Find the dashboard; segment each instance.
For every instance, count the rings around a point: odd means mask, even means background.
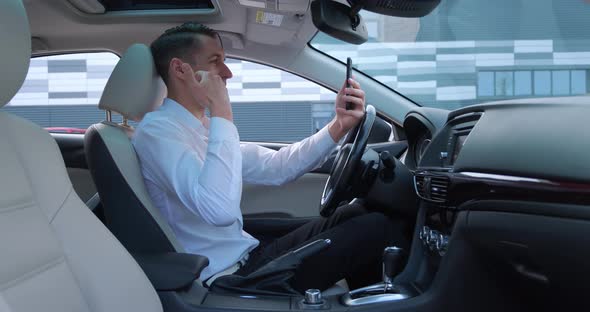
[[[458,293],[461,304],[470,298],[487,295],[499,289],[502,294],[490,295],[490,303],[502,301],[514,294],[515,310],[562,310],[564,304],[579,305],[586,290],[580,288],[590,277],[590,269],[585,261],[590,253],[586,240],[590,232],[590,96],[528,99],[482,104],[451,111],[437,109],[417,108],[407,114],[404,123],[408,147],[404,163],[412,175],[414,192],[419,200],[411,263],[414,270],[406,275],[419,292],[445,292],[440,298],[449,298]],[[529,302],[538,302],[544,309],[526,307]],[[467,310],[482,310],[478,305]],[[507,310],[500,306],[489,310]],[[482,286],[489,282],[490,288]]]
[[[442,110],[421,108],[409,113],[404,122],[409,144],[406,165],[413,173],[416,193],[421,199],[445,208],[460,209],[463,203],[476,199],[496,199],[533,200],[577,204],[590,204],[590,124],[586,120],[590,113],[590,106],[576,98],[558,99],[549,99],[547,103],[540,99],[510,103],[495,103],[472,106],[450,112]]]

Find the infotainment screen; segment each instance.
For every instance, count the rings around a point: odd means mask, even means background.
[[[468,133],[466,134],[457,135],[455,141],[453,154],[452,159],[452,163],[456,163],[455,162],[463,146],[468,135]]]

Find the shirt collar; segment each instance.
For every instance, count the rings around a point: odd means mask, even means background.
[[[172,114],[174,118],[179,119],[182,123],[191,128],[197,129],[201,129],[206,130],[206,129],[202,122],[191,113],[183,106],[174,100],[169,98],[165,98],[162,105],[162,109]]]

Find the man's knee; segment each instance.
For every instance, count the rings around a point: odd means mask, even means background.
[[[367,214],[367,210],[362,205],[358,204],[349,204],[345,205],[339,206],[335,213],[335,217],[338,218],[339,222],[343,222],[351,219],[357,217]]]
[[[379,212],[371,212],[365,215],[368,220],[367,222],[377,225],[380,225],[387,226],[392,224],[390,218],[383,214]]]

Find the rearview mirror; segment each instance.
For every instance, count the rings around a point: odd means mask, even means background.
[[[337,39],[353,44],[362,44],[368,40],[368,31],[361,16],[357,13],[352,12],[351,7],[341,3],[329,0],[316,0],[311,3],[312,20],[315,26],[321,31]]]

